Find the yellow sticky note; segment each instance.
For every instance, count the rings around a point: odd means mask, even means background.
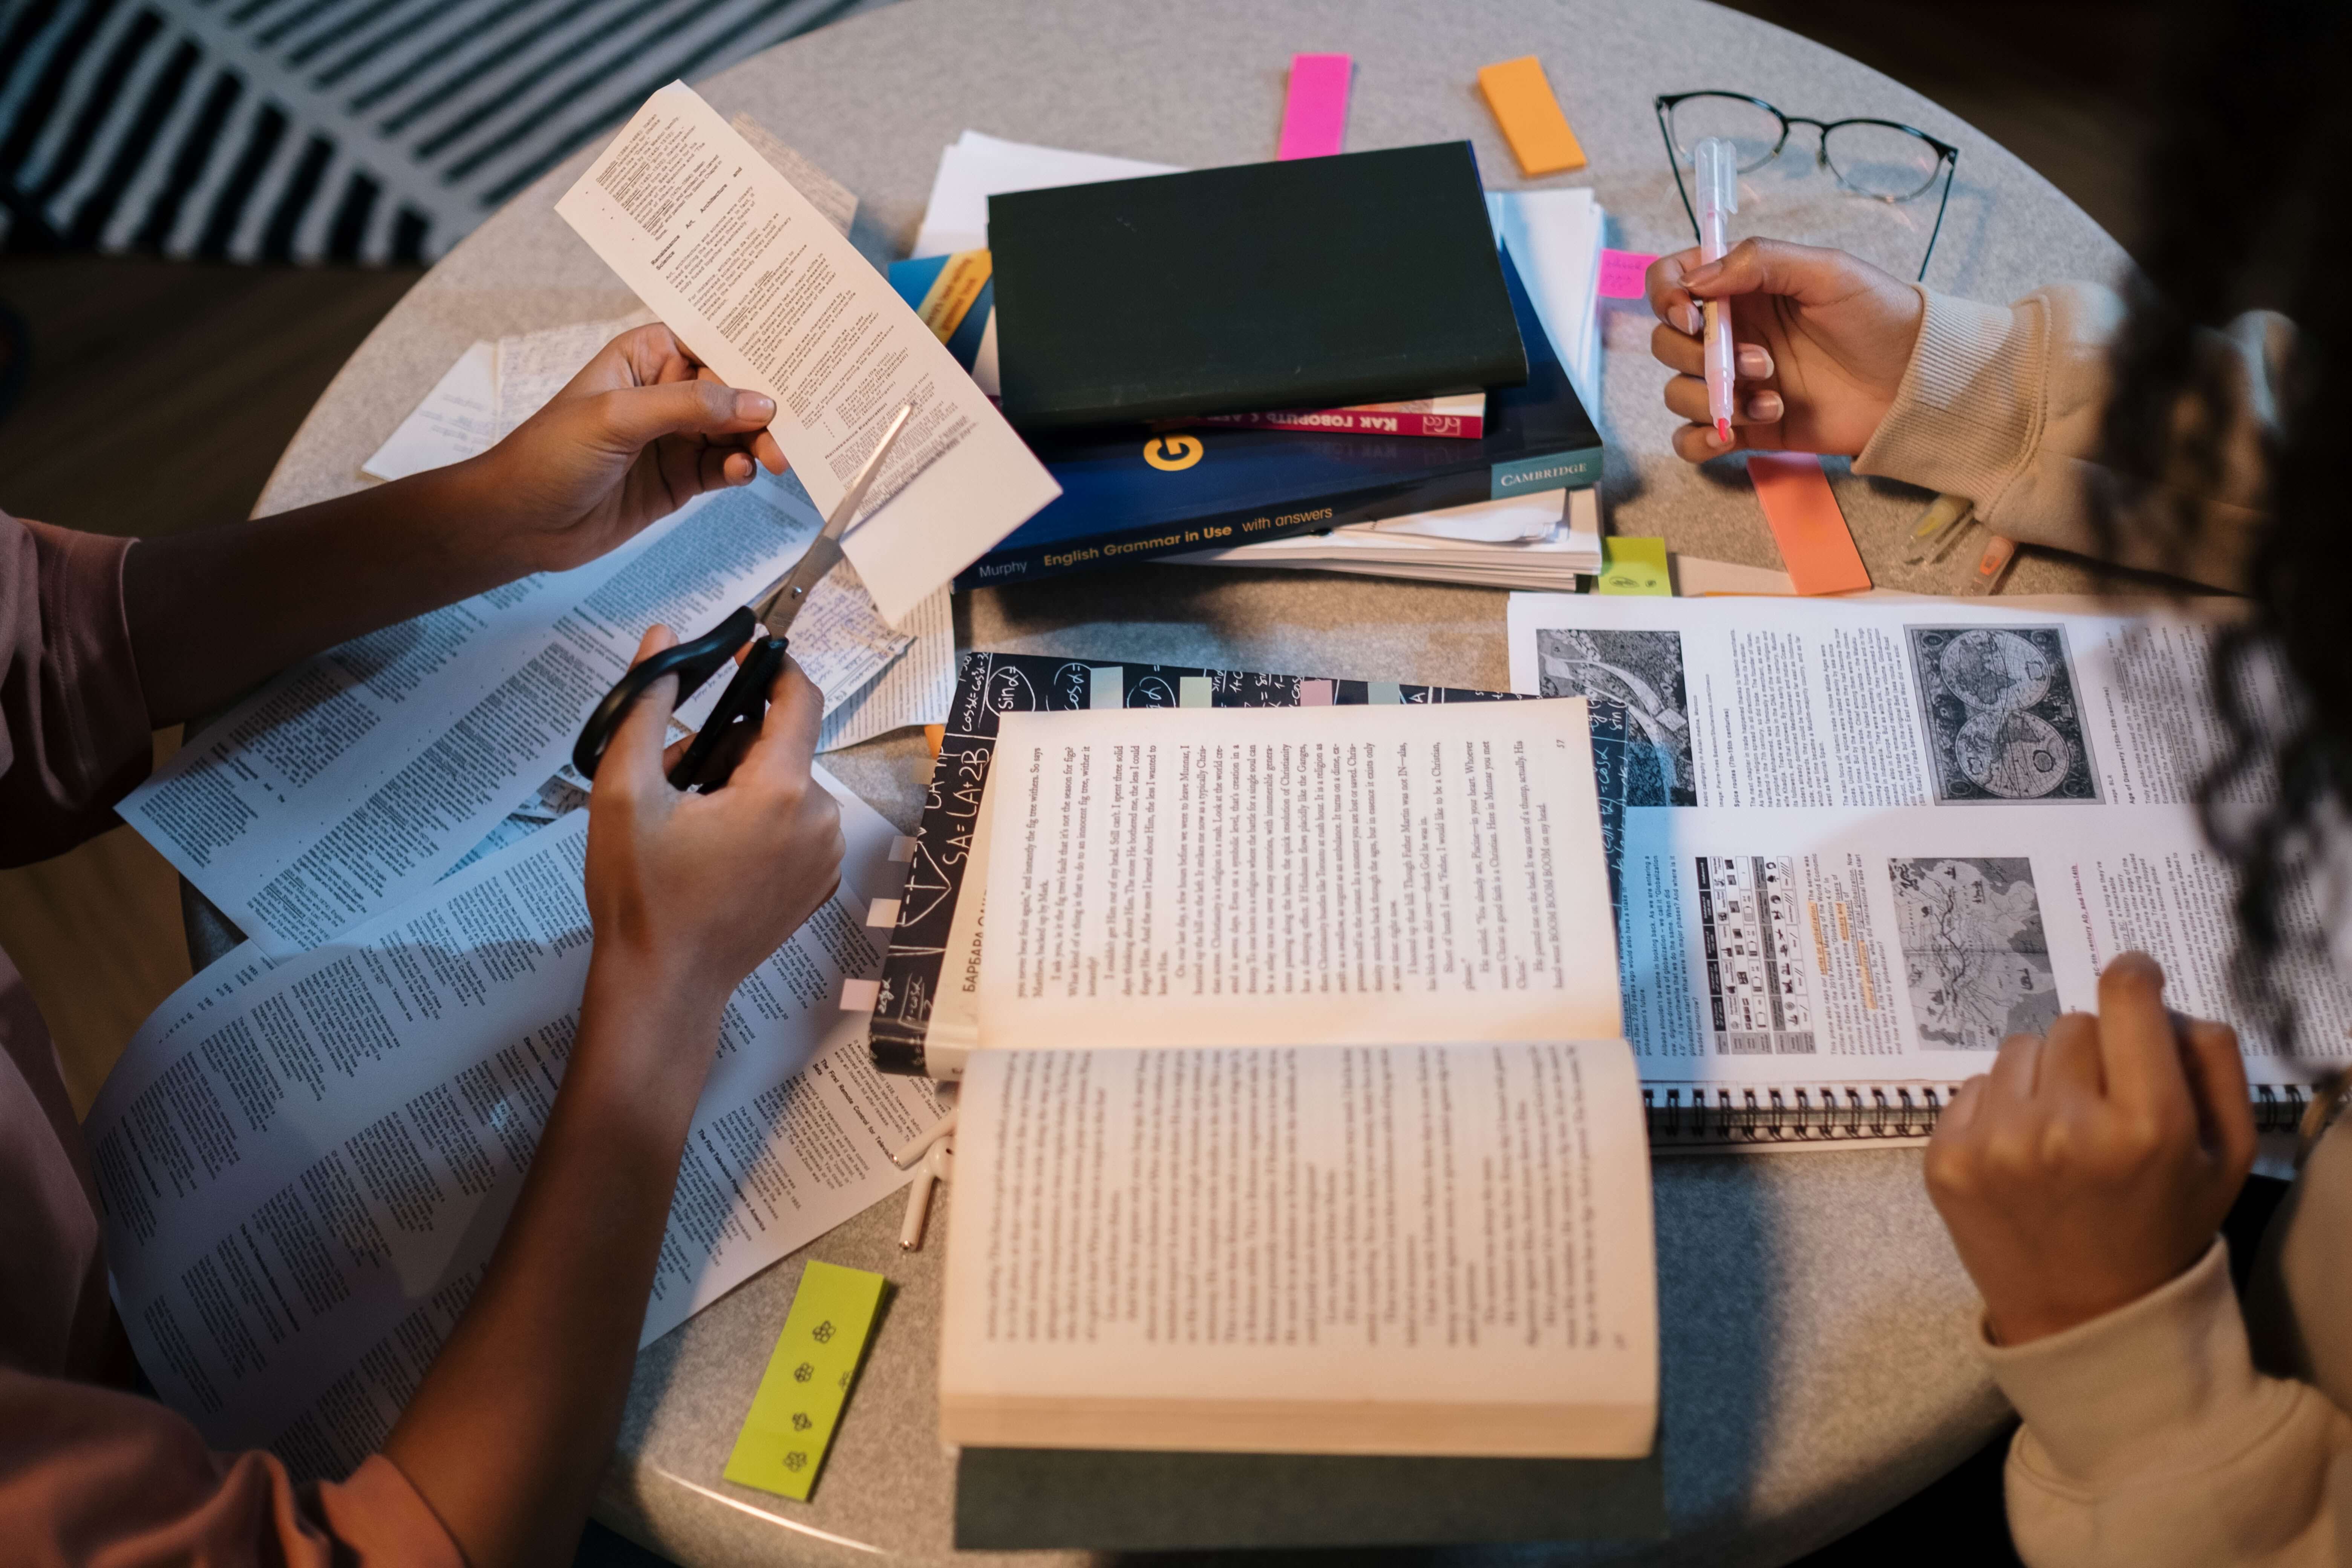
[[[800,1500],[808,1500],[869,1337],[887,1282],[882,1275],[812,1260],[805,1268],[783,1327],[723,1473],[727,1479]]]
[[[1478,73],[1479,87],[1526,176],[1538,177],[1585,167],[1586,159],[1550,87],[1538,58],[1532,55],[1484,67]]]
[[[1595,592],[1604,595],[1669,596],[1673,594],[1666,547],[1663,538],[1622,537],[1612,536],[1602,539],[1603,566],[1595,579]]]

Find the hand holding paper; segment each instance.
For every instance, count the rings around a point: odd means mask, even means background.
[[[781,474],[784,458],[765,428],[776,407],[768,395],[729,387],[685,351],[668,329],[656,322],[613,339],[481,459],[483,515],[509,524],[509,545],[525,570],[565,570],[594,559],[707,490],[747,485],[758,466]]]
[[[917,416],[877,484],[865,523],[852,530],[845,548],[885,618],[895,622],[1060,492],[1054,480],[935,337],[817,208],[691,89],[676,82],[653,95],[556,208],[697,355],[730,385],[766,393],[779,406],[771,430],[820,510],[833,507],[898,405],[912,401]]]

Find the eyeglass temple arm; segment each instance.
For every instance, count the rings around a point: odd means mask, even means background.
[[[1654,109],[1668,159],[1686,216],[1696,240],[1699,236],[1697,220],[1682,175],[1679,160],[1667,122],[1668,102],[1664,98],[1654,99]]]
[[[1944,190],[1939,202],[1937,216],[1916,281],[1924,282],[1925,274],[1931,260],[1943,221],[1948,209],[1948,200],[1956,175],[1958,149],[1955,147],[1942,153],[1947,167]]]

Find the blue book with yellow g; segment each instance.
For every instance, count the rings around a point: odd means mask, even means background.
[[[1502,256],[1506,286],[1527,353],[1527,382],[1488,392],[1486,434],[1472,440],[1221,426],[1149,430],[1129,427],[1026,437],[1064,492],[959,576],[958,587],[1024,581],[1530,493],[1596,485],[1601,475],[1602,440],[1564,371],[1507,250]],[[970,369],[985,339],[988,279],[984,251],[899,263],[890,269],[891,282]]]

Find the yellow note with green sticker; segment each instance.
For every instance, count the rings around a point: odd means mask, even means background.
[[[1664,541],[1661,538],[1619,537],[1612,536],[1602,539],[1603,566],[1595,580],[1595,592],[1605,595],[1671,596],[1673,592]]]
[[[808,1500],[871,1332],[887,1281],[878,1274],[812,1260],[805,1268],[779,1339],[723,1473],[727,1479],[800,1500]]]

